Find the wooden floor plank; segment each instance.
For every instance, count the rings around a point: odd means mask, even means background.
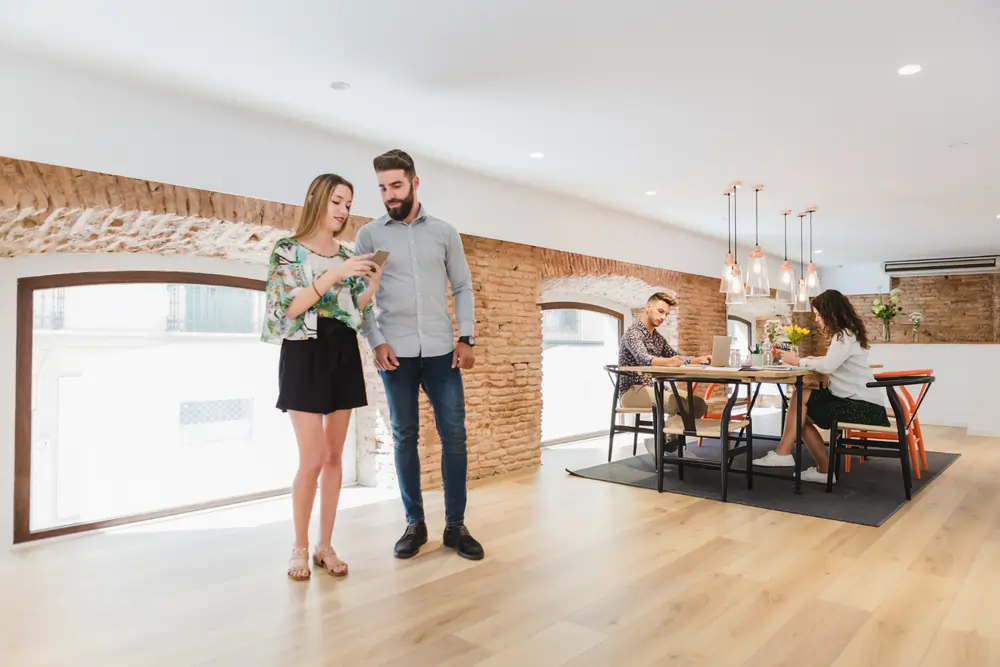
[[[338,518],[335,544],[352,569],[348,578],[336,579],[317,571],[307,583],[290,582],[285,575],[291,532],[286,499],[35,544],[0,557],[0,652],[4,663],[21,667],[232,667],[335,667],[341,665],[462,667],[518,664],[577,667],[677,665],[715,667],[907,666],[960,667],[1000,664],[1000,513],[1000,439],[967,438],[960,430],[926,427],[929,450],[961,452],[960,460],[881,527],[873,528],[574,478],[564,468],[591,465],[606,459],[606,441],[544,450],[542,468],[471,484],[468,523],[488,551],[485,561],[465,561],[441,546],[443,494],[425,493],[431,540],[417,559],[394,560],[390,549],[403,528],[399,498],[345,509]],[[617,457],[629,454],[632,442],[623,437]]]

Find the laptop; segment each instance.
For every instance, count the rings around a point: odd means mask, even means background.
[[[712,362],[710,366],[718,368],[728,367],[730,358],[730,352],[733,338],[730,336],[714,336],[713,341],[711,355]]]

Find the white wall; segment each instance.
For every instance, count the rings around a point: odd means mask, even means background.
[[[936,380],[930,387],[918,413],[922,425],[934,425],[966,428],[969,436],[1000,437],[1000,431],[995,418],[995,388],[992,381],[1000,370],[1000,344],[883,344],[872,345],[870,360],[885,367],[877,372],[912,370],[931,370]],[[911,390],[912,397],[917,398],[919,387]]]
[[[4,552],[4,547],[13,543],[13,485],[16,340],[15,321],[18,279],[23,277],[74,272],[144,270],[183,271],[231,275],[264,280],[267,268],[234,261],[182,256],[139,255],[123,253],[109,253],[96,255],[74,254],[67,255],[57,254],[28,256],[11,259],[0,259],[0,312],[8,324],[0,329],[0,406],[0,557]]]
[[[356,183],[355,214],[374,217],[384,214],[371,165],[372,157],[394,146],[335,135],[306,125],[148,87],[141,82],[117,81],[0,50],[0,89],[6,102],[0,106],[0,155],[300,205],[309,182],[317,173],[334,170]],[[414,155],[422,180],[421,195],[429,210],[465,233],[704,275],[720,273],[725,243],[573,198],[511,184]]]
[[[888,292],[890,288],[890,277],[884,273],[881,263],[866,263],[864,264],[842,265],[825,269],[821,275],[821,284],[824,289],[835,289],[847,295],[870,294],[881,292]]]

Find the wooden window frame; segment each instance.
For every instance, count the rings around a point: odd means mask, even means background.
[[[172,271],[108,271],[42,275],[17,279],[14,464],[14,543],[18,544],[53,537],[102,529],[287,495],[292,489],[287,487],[129,515],[32,531],[30,525],[31,473],[31,422],[33,319],[33,295],[36,290],[64,287],[117,284],[191,284],[238,288],[265,291],[265,282],[257,279],[219,274]]]

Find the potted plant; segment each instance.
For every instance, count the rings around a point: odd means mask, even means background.
[[[766,326],[765,331],[767,343],[765,346],[765,363],[769,365],[774,363],[777,359],[778,343],[778,338],[781,327],[779,320],[770,320]]]
[[[794,353],[798,356],[800,356],[800,352],[799,345],[804,338],[810,334],[810,330],[806,328],[795,325],[785,326],[784,331]]]
[[[898,288],[891,289],[886,299],[880,292],[872,304],[872,314],[877,318],[882,320],[883,332],[883,341],[887,342],[891,342],[891,321],[903,313],[903,309],[900,302],[900,292]]]
[[[914,312],[909,315],[909,319],[912,325],[911,338],[912,343],[916,343],[918,339],[918,330],[923,318],[922,314],[919,312]]]

